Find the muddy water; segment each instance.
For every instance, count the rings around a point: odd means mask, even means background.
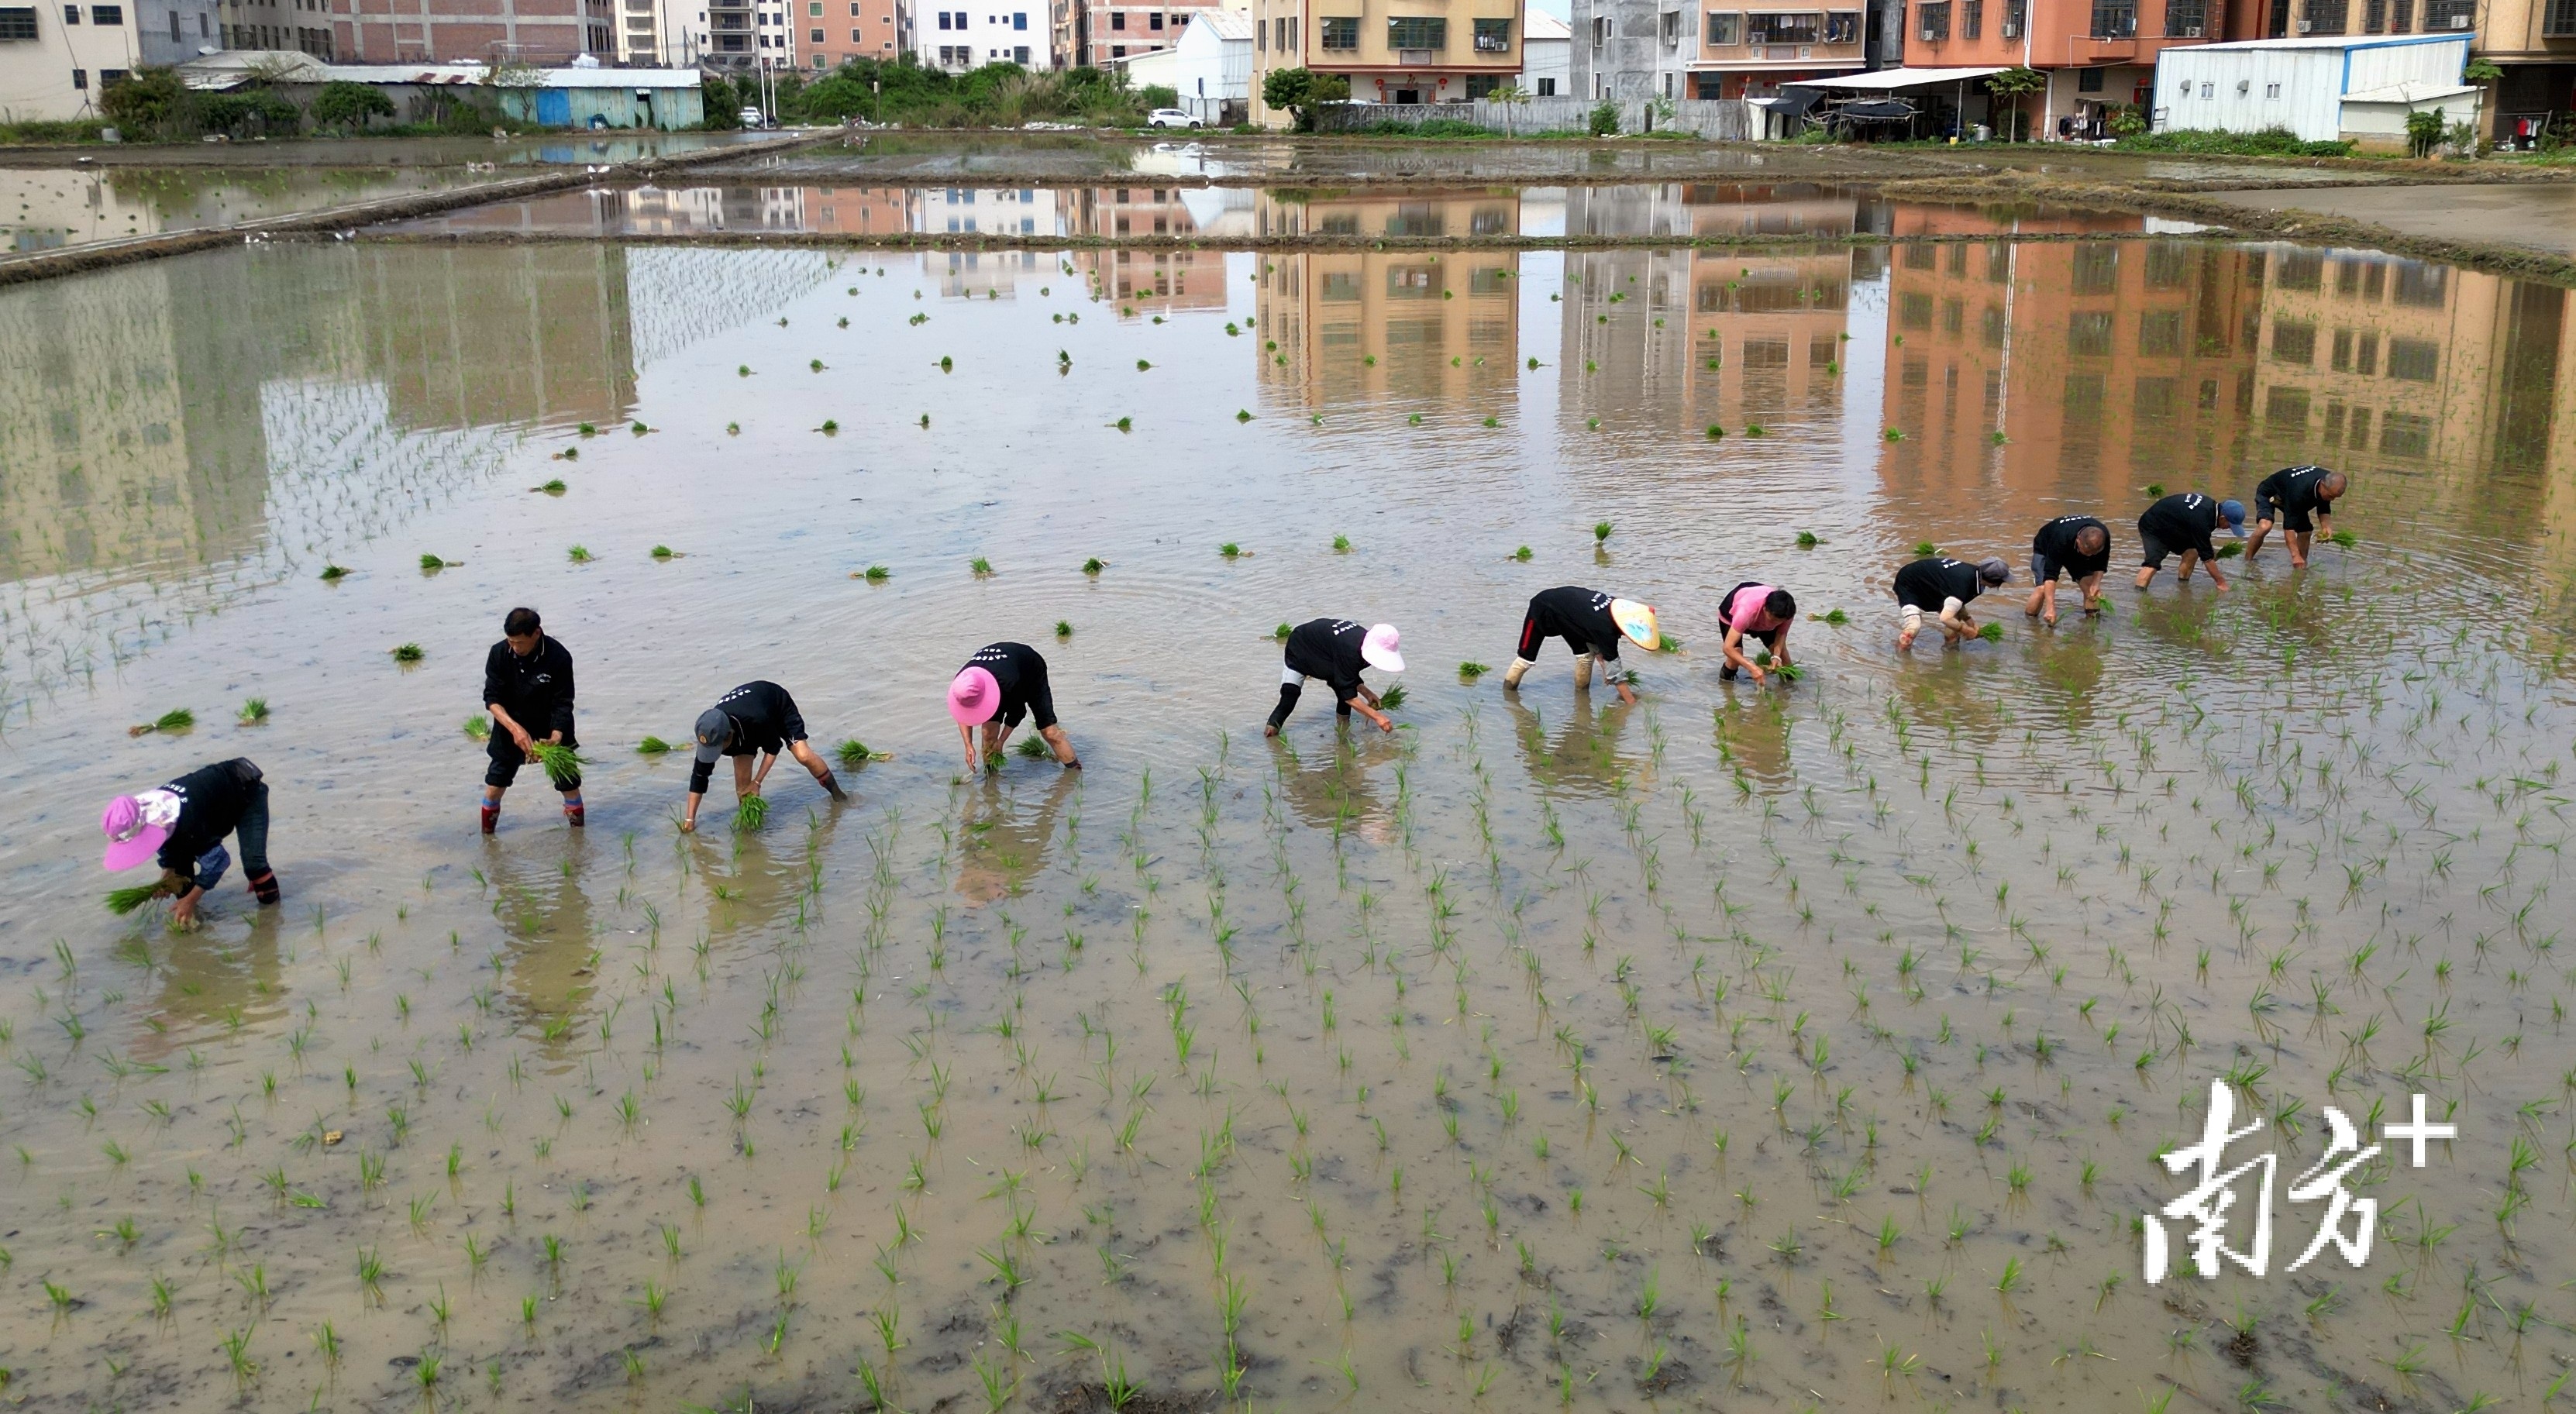
[[[462,168],[297,170],[288,168],[224,171],[194,168],[91,167],[0,170],[0,213],[7,213],[0,235],[12,250],[26,251],[213,226],[446,187],[468,179]]]
[[[1082,1407],[1110,1373],[1159,1396],[1283,1407],[2024,1407],[2537,1407],[2569,1354],[2563,840],[2569,379],[2563,292],[2369,255],[2133,239],[1712,258],[1676,252],[944,253],[360,246],[236,250],[0,294],[11,337],[2,752],[21,806],[0,822],[0,946],[11,963],[4,1361],[32,1407],[354,1407],[419,1399],[473,1408],[866,1407]],[[2308,457],[2350,468],[2353,545],[2293,574],[2275,545],[2231,590],[2114,587],[2107,616],[2037,628],[1990,595],[2002,642],[1895,656],[1886,578],[1919,541],[2016,559],[2043,517],[2099,509],[2128,561],[2144,484],[2232,491]],[[231,881],[196,935],[102,913],[92,819],[106,795],[239,753],[267,769],[285,906],[256,913]],[[578,655],[591,826],[569,835],[530,773],[489,841],[473,832],[479,656],[523,601]],[[820,742],[870,745],[840,809],[788,769],[762,832],[735,833],[721,787],[695,837],[674,832],[687,765],[632,750],[751,677],[788,684]],[[2228,1167],[2278,1153],[2270,1275],[2142,1282],[2137,1218],[2185,1191],[2153,1156],[2197,1137],[2218,1077],[2240,1082]],[[1460,663],[1505,664],[1526,595],[1572,581],[1658,602],[1678,654],[1631,653],[1643,701],[1574,693],[1561,649],[1513,697]],[[1410,662],[1397,734],[1337,733],[1314,691],[1279,742],[1263,741],[1282,623],[1324,613],[1399,622]],[[1005,637],[1042,645],[1084,773],[1012,757],[996,781],[964,780],[938,687],[976,645]],[[2293,1274],[2323,1211],[2286,1191],[2324,1152],[2330,1103],[2380,1135],[2420,1091],[2458,1140],[2386,1147],[2353,1175],[2380,1228],[2360,1270],[2329,1251]],[[1755,576],[1800,595],[1794,687],[1720,681],[1710,605]],[[1376,199],[1296,208],[1368,231],[1415,217]],[[123,728],[184,705],[193,731],[129,738]]]

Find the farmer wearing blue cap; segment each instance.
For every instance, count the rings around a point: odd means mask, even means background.
[[[2217,501],[2199,492],[2169,495],[2152,504],[2137,522],[2144,555],[2135,583],[2139,590],[2147,589],[2168,555],[2179,554],[2178,582],[2188,583],[2196,562],[2206,568],[2212,583],[2223,592],[2230,587],[2217,566],[2212,534],[2222,522],[2240,539],[2244,532],[2245,508],[2236,500]]]
[[[761,679],[735,688],[699,716],[696,724],[694,761],[681,830],[692,831],[717,760],[732,757],[737,799],[758,795],[767,774],[782,754],[792,754],[836,801],[848,799],[828,765],[808,744],[806,726],[795,701],[782,686]],[[753,757],[761,758],[755,771]]]

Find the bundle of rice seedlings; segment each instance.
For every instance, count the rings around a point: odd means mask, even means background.
[[[1799,680],[1803,674],[1803,670],[1794,664],[1780,665],[1775,671],[1784,681],[1793,683]]]
[[[734,820],[734,827],[740,831],[757,831],[764,826],[769,809],[769,804],[765,797],[756,794],[740,798]]]
[[[129,728],[129,736],[139,736],[158,732],[167,733],[188,730],[194,726],[194,718],[191,710],[183,708],[166,712],[151,722]]]
[[[595,557],[584,545],[576,544],[569,547],[568,554],[569,559],[575,563],[588,563]]]
[[[1058,620],[1055,629],[1055,635],[1060,639],[1069,639],[1073,633],[1073,626],[1067,620]]]
[[[323,582],[334,583],[350,574],[351,570],[326,561],[326,565],[319,577]]]
[[[1032,735],[1021,739],[1015,749],[1023,758],[1038,759],[1050,755],[1050,750],[1046,743],[1039,737]]]
[[[2215,558],[2222,559],[2238,557],[2243,553],[2243,545],[2231,542],[2217,546]]]
[[[1828,611],[1818,617],[1825,623],[1835,626],[1841,626],[1849,623],[1849,615],[1839,607]]]
[[[1380,706],[1382,710],[1390,711],[1400,708],[1404,703],[1406,696],[1405,689],[1399,684],[1389,686],[1380,695]]]
[[[109,890],[105,896],[105,905],[110,912],[119,916],[129,915],[163,893],[163,884],[157,883],[124,887]]]
[[[640,754],[651,755],[667,754],[672,748],[670,743],[655,735],[646,735],[638,744],[636,749]]]
[[[1461,662],[1458,670],[1461,677],[1472,680],[1491,670],[1487,665],[1473,661]]]
[[[419,558],[419,568],[425,572],[433,572],[449,567],[460,565],[462,562],[447,560],[434,553],[424,553]]]
[[[2352,532],[2339,530],[2331,533],[2328,538],[2331,543],[2340,548],[2350,548],[2357,544],[2357,536]]]
[[[557,743],[539,742],[533,746],[532,751],[538,763],[546,772],[550,780],[560,789],[579,779],[580,771],[584,763],[574,748]]]
[[[530,488],[532,491],[557,496],[563,496],[568,489],[566,483],[561,478],[554,478],[541,485]]]
[[[254,697],[246,700],[237,716],[237,721],[242,725],[254,725],[264,723],[270,715],[269,705],[264,698]]]
[[[1665,652],[1679,651],[1683,645],[1682,641],[1669,634],[1659,632],[1659,640],[1656,651]]]
[[[1800,531],[1796,538],[1796,543],[1799,548],[1806,549],[1811,549],[1822,543],[1820,538],[1810,531]]]
[[[1533,553],[1531,547],[1522,544],[1513,553],[1511,558],[1521,562],[1526,562],[1532,559]]]
[[[2003,626],[1998,623],[1989,623],[1978,629],[1978,637],[1989,642],[2001,642],[2004,636]]]
[[[1940,548],[1931,541],[1918,542],[1914,548],[1914,553],[1921,558],[1933,557],[1940,554]]]
[[[1595,523],[1593,530],[1597,543],[1606,542],[1613,532],[1613,524],[1607,520]]]
[[[399,664],[415,664],[425,659],[425,650],[416,643],[404,643],[391,650],[391,655]]]
[[[1107,562],[1097,557],[1091,557],[1086,559],[1081,568],[1083,573],[1090,575],[1097,575],[1106,567]]]
[[[1290,637],[1293,630],[1290,624],[1282,621],[1273,631],[1273,636],[1275,640],[1283,641]]]
[[[836,750],[837,757],[844,766],[854,768],[867,762],[890,759],[890,754],[873,750],[856,738],[849,738],[840,743]]]
[[[659,560],[667,560],[678,557],[678,553],[666,545],[657,544],[650,552],[650,557]]]
[[[477,714],[465,719],[462,725],[463,732],[472,740],[479,742],[488,741],[491,731],[491,724],[488,716]]]

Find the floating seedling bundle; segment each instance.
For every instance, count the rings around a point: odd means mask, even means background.
[[[192,729],[195,723],[193,711],[182,708],[169,711],[150,722],[134,725],[127,730],[130,737],[156,733],[174,733]]]

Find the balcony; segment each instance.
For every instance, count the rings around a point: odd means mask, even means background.
[[[1474,48],[1477,53],[1498,54],[1510,53],[1511,43],[1508,36],[1480,35],[1474,38]]]

